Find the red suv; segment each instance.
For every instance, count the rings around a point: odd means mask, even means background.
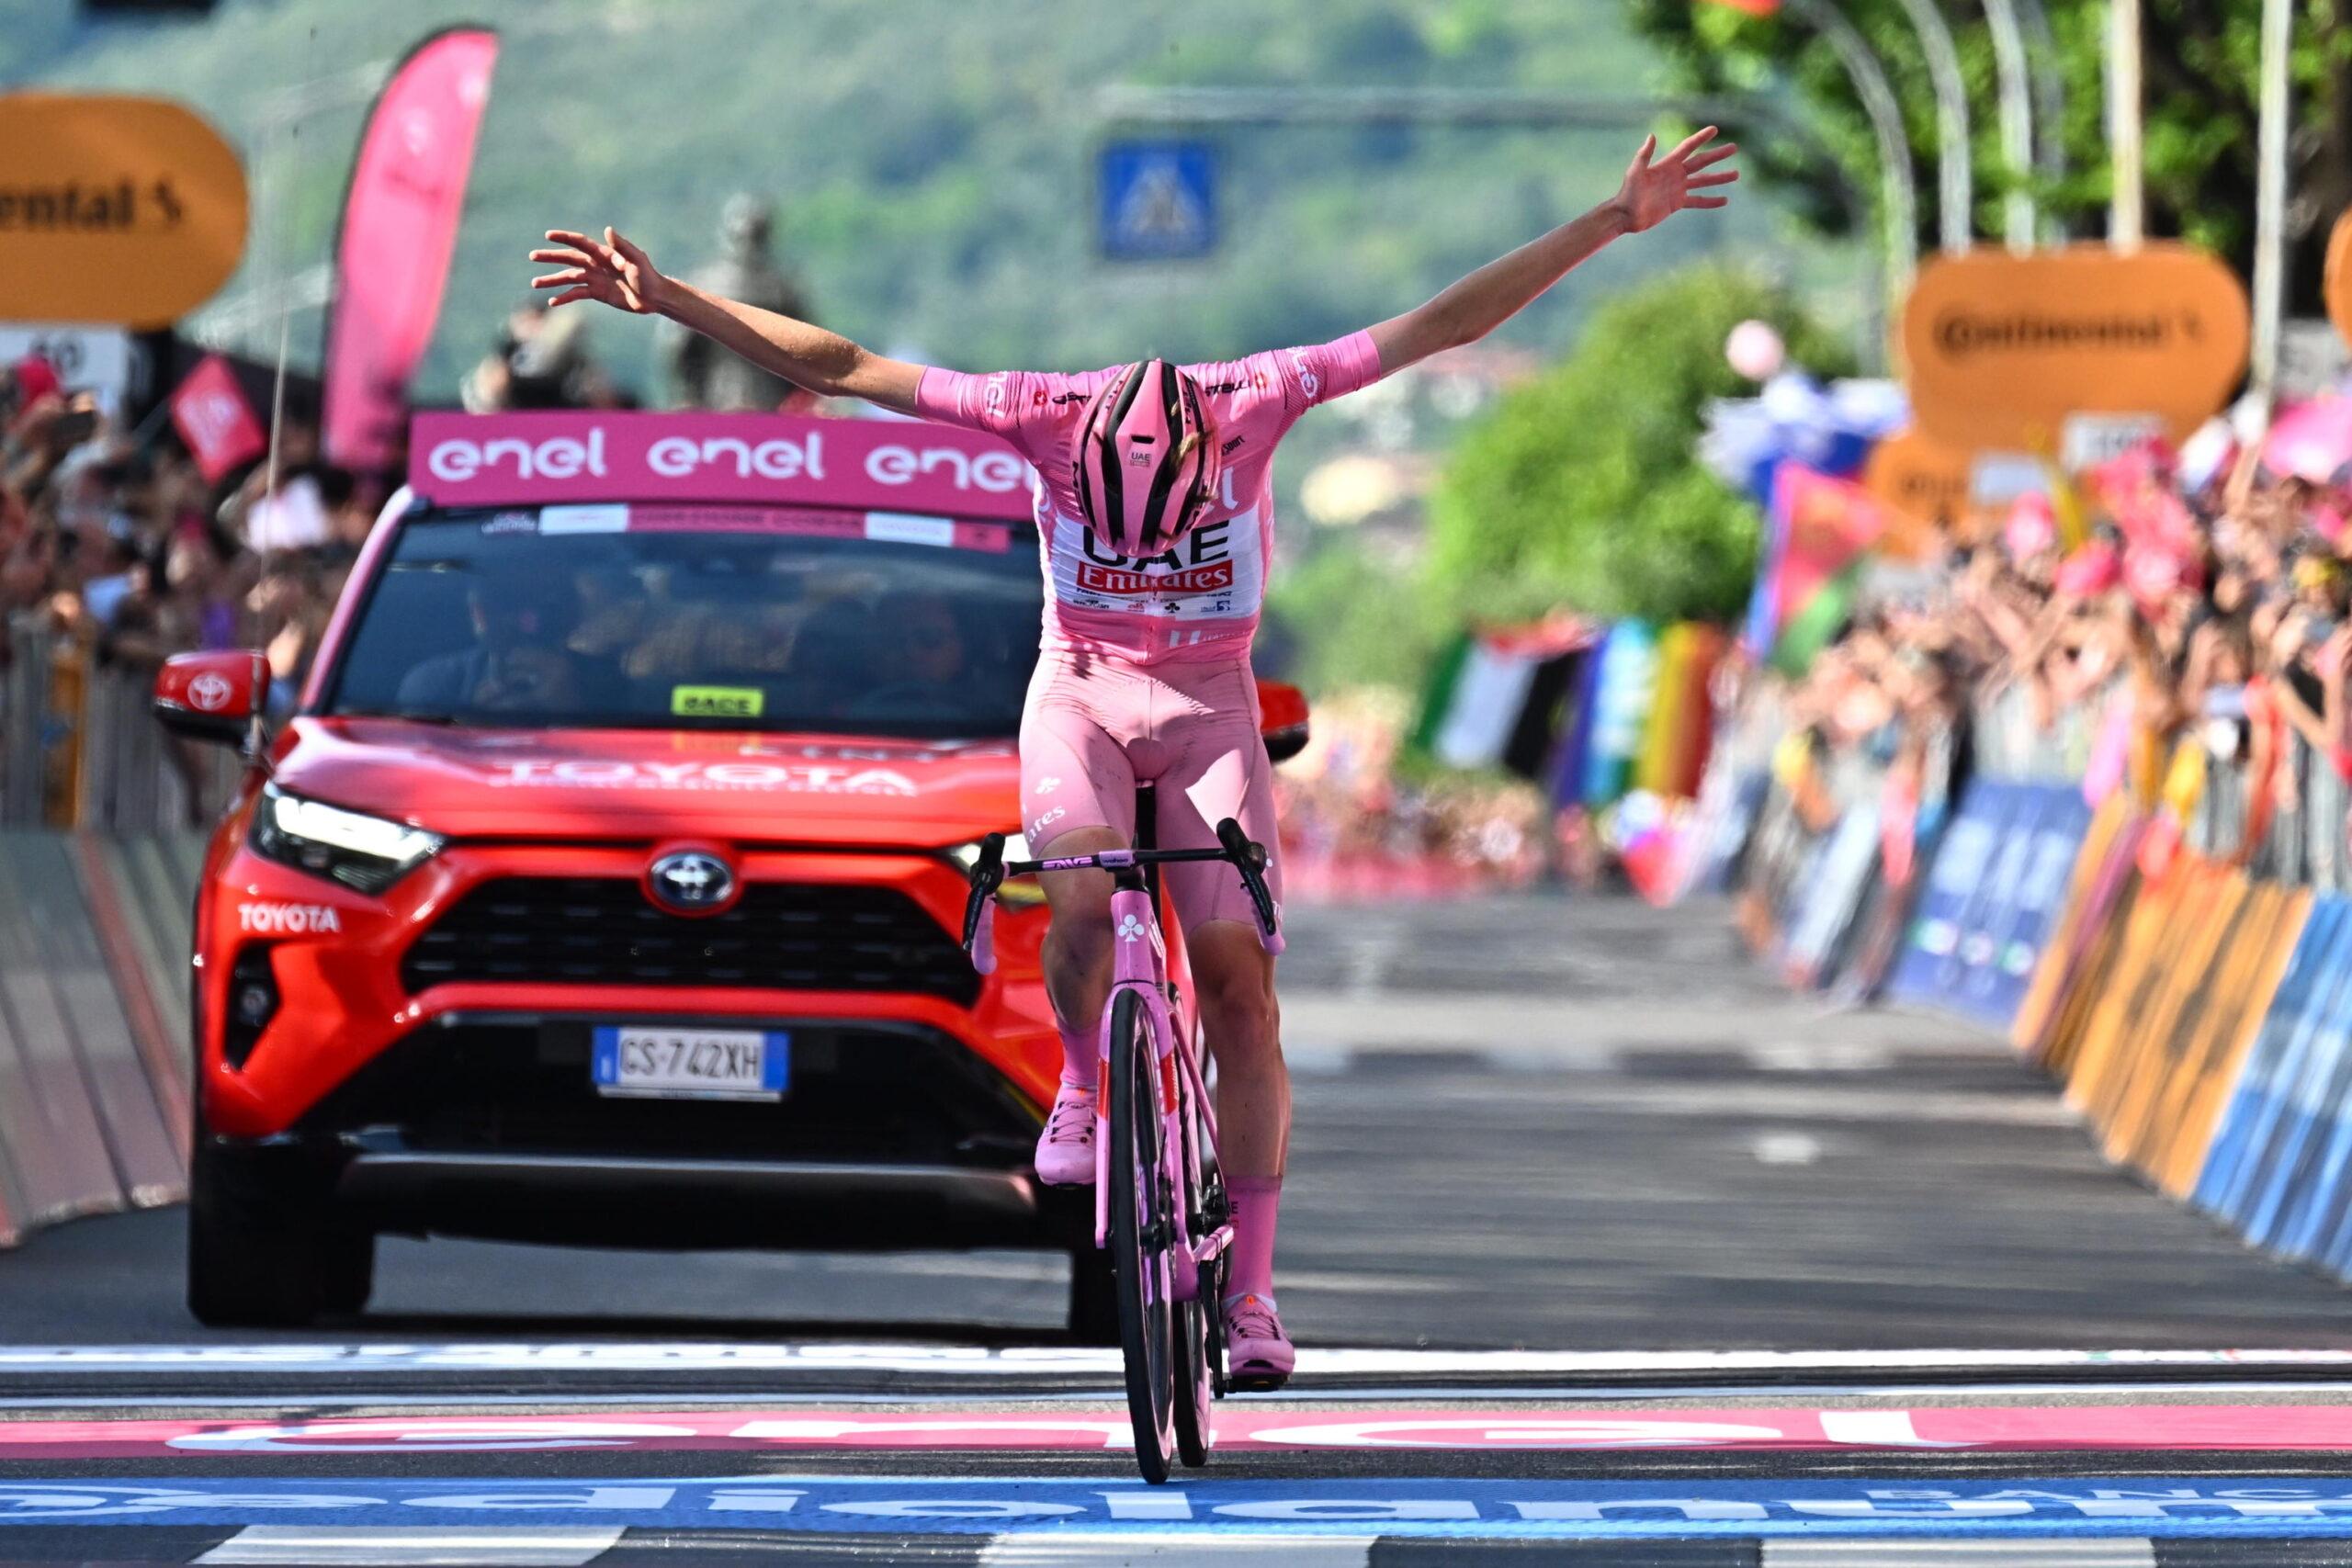
[[[1073,1250],[1073,1326],[1099,1332],[1108,1305],[1083,1209],[1037,1187],[1028,1163],[1060,1058],[1038,967],[1044,917],[1034,890],[1009,889],[993,976],[977,976],[957,943],[972,846],[1018,821],[1014,735],[1035,654],[1041,590],[1024,468],[993,443],[927,425],[715,415],[422,416],[411,479],[368,541],[290,719],[266,728],[263,662],[251,653],[182,655],[158,677],[157,714],[178,731],[245,745],[254,769],[211,840],[196,915],[198,1130],[190,1202],[188,1303],[209,1325],[287,1324],[363,1307],[380,1231],[660,1247],[1060,1247]]]

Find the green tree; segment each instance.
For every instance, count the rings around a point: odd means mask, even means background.
[[[2260,0],[2143,0],[2146,229],[2151,235],[2182,237],[2216,250],[2245,274],[2250,267],[2256,167]],[[1979,233],[1998,233],[2000,198],[2022,178],[2073,234],[2099,235],[2110,190],[2104,88],[2106,0],[2045,0],[2064,86],[2064,177],[2049,182],[2007,167],[1999,149],[1990,31],[1977,6],[1947,6],[1969,89]],[[1792,86],[1844,167],[1871,180],[1878,160],[1867,121],[1830,47],[1797,22],[1696,0],[1630,0],[1634,27],[1659,43],[1684,85],[1707,92],[1786,93]],[[2327,228],[2352,198],[2352,0],[2298,0],[2292,61],[2294,86],[2290,306],[2316,314]],[[1935,103],[1918,37],[1896,0],[1837,0],[1887,65],[1915,152],[1923,248],[1934,241]],[[1834,171],[1791,143],[1740,127],[1752,169],[1803,192],[1807,217],[1826,232],[1844,228]]]
[[[1753,580],[1759,524],[1754,507],[1695,461],[1704,401],[1747,389],[1723,356],[1725,336],[1743,319],[1764,319],[1782,332],[1794,362],[1827,375],[1849,369],[1846,349],[1802,312],[1785,291],[1744,271],[1709,264],[1671,274],[1599,307],[1574,355],[1508,398],[1455,448],[1431,502],[1430,596],[1460,617],[1509,618],[1566,604],[1600,616],[1727,620],[1737,615]]]

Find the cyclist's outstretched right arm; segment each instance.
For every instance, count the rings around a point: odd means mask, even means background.
[[[532,261],[558,264],[561,270],[535,278],[535,289],[557,289],[551,306],[592,299],[629,313],[663,315],[800,387],[823,396],[855,396],[900,412],[913,412],[923,367],[875,354],[845,337],[797,319],[724,298],[660,273],[644,252],[608,226],[601,242],[576,231],[548,231],[552,246],[530,252]]]

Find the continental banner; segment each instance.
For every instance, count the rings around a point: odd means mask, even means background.
[[[2236,389],[2247,363],[2251,319],[2245,291],[2233,271],[2217,257],[2181,243],[2151,243],[2129,254],[2089,243],[2019,255],[1991,248],[1934,258],[1923,266],[1905,308],[1900,333],[1907,383],[1918,429],[1940,443],[1972,452],[2009,451],[2057,456],[2070,415],[2154,415],[2176,443],[2220,410]]]

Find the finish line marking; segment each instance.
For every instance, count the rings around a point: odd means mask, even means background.
[[[1214,1414],[1218,1450],[1620,1450],[2326,1451],[2352,1450],[2352,1408],[2341,1404],[1988,1407],[1886,1409],[1733,1408],[1616,1412],[1393,1409],[1309,1412],[1223,1404]],[[1016,1412],[799,1410],[337,1417],[282,1423],[177,1419],[0,1421],[0,1459],[18,1461],[241,1455],[619,1451],[933,1450],[1098,1451],[1130,1450],[1133,1430],[1124,1411]]]
[[[1999,1481],[1891,1478],[1590,1481],[1358,1478],[1351,1481],[1191,1479],[1156,1489],[1125,1478],[1070,1479],[749,1475],[709,1478],[629,1477],[573,1482],[507,1478],[209,1478],[161,1484],[101,1478],[0,1483],[0,1524],[450,1528],[527,1524],[537,1531],[602,1526],[883,1535],[1046,1536],[1134,1535],[1147,1540],[1248,1533],[1301,1537],[1607,1539],[1822,1537],[1964,1537],[1981,1542],[2052,1538],[2256,1538],[2352,1536],[2352,1480],[2265,1476],[2254,1484],[2197,1477],[2041,1478]]]
[[[1045,1375],[1117,1375],[1120,1354],[1111,1348],[991,1347],[939,1343],[575,1342],[456,1342],[435,1343],[254,1344],[35,1345],[0,1346],[0,1373],[154,1372],[164,1371],[266,1372],[582,1371],[869,1371],[1024,1378]],[[2352,1349],[2111,1349],[1611,1352],[1349,1348],[1308,1349],[1297,1355],[1301,1377],[1449,1375],[1467,1377],[1944,1371],[2108,1369],[2292,1368],[2352,1369]]]

